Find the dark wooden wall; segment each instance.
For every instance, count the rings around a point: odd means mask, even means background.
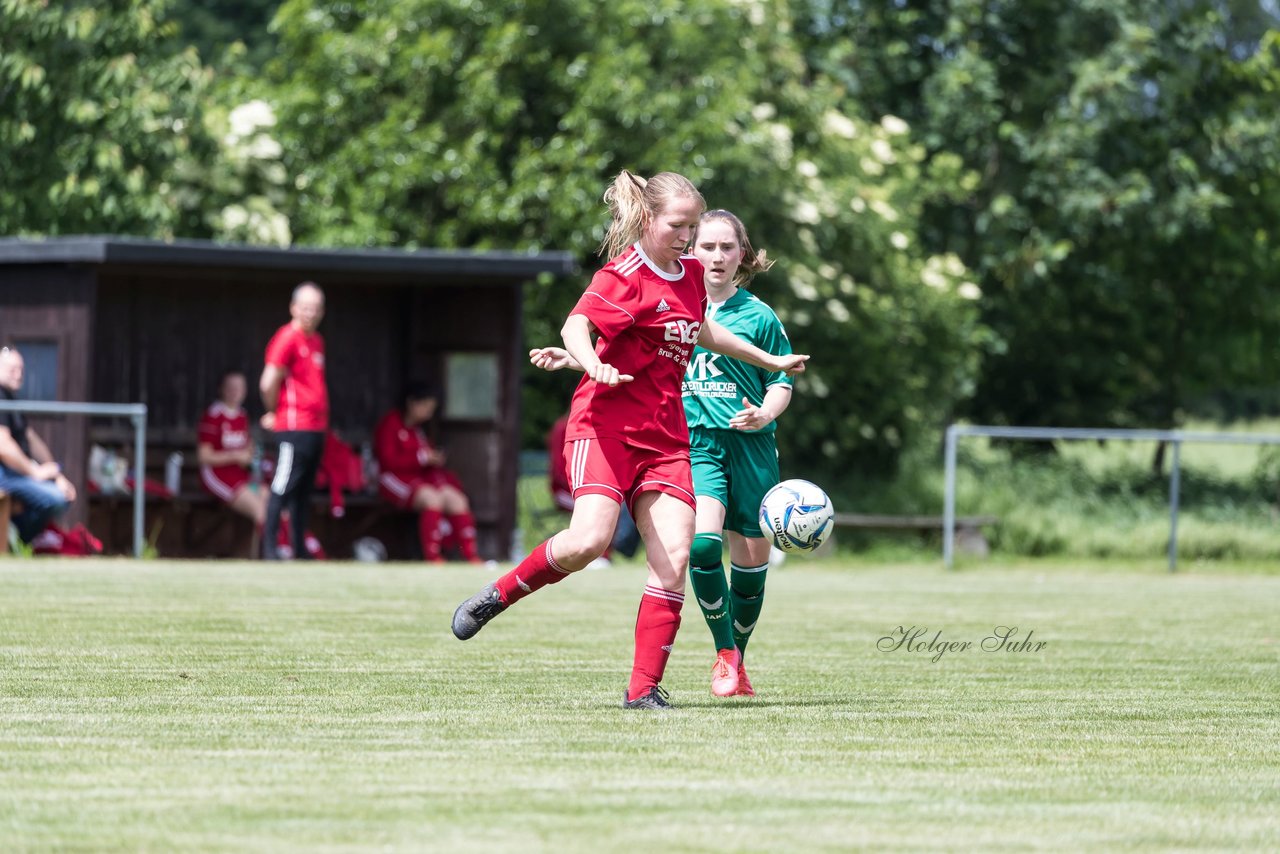
[[[466,484],[487,483],[486,490],[470,490],[470,497],[478,520],[492,520],[481,529],[487,539],[485,554],[505,558],[508,554],[515,522],[520,432],[520,377],[526,356],[520,323],[522,291],[518,284],[504,287],[419,289],[413,292],[412,316],[423,319],[410,332],[410,365],[413,372],[440,377],[443,371],[442,356],[446,352],[483,351],[498,353],[502,374],[499,390],[497,421],[463,421],[450,418],[446,410],[441,439],[449,454],[449,461]]]
[[[288,319],[288,301],[297,278],[273,281],[268,277],[244,275],[229,276],[180,274],[158,277],[149,272],[145,275],[104,272],[99,284],[98,321],[92,388],[99,400],[146,401],[152,428],[192,432],[202,412],[216,396],[219,375],[231,368],[242,370],[249,380],[248,410],[255,419],[263,410],[256,389],[267,341]],[[397,288],[327,286],[327,316],[321,328],[327,347],[326,363],[335,429],[365,431],[371,414],[392,400],[404,377],[409,294]]]
[[[514,524],[516,463],[518,458],[519,376],[522,359],[519,320],[521,290],[519,284],[469,283],[369,282],[323,274],[104,268],[99,279],[91,380],[86,390],[95,401],[147,402],[149,430],[158,442],[193,437],[198,417],[215,396],[217,379],[228,367],[243,370],[249,379],[248,409],[254,421],[263,412],[256,390],[267,340],[287,320],[290,294],[297,282],[313,278],[326,292],[326,317],[320,329],[326,340],[326,366],[334,426],[349,442],[363,441],[410,377],[443,380],[443,354],[453,351],[497,352],[503,372],[497,420],[452,420],[446,411],[435,431],[470,495],[480,528],[482,552],[487,556],[505,556]]]
[[[57,391],[59,400],[80,402],[92,400],[89,382],[90,343],[93,337],[94,313],[94,275],[91,270],[60,265],[29,265],[7,270],[0,280],[0,343],[22,347],[23,342],[42,341],[57,342],[59,353]],[[46,441],[71,481],[83,491],[88,449],[80,439],[85,433],[86,418],[79,416],[61,417],[30,417],[29,422]],[[70,522],[84,521],[88,516],[83,502],[76,502],[71,512]]]

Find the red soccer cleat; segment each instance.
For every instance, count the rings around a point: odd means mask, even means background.
[[[718,650],[716,661],[712,669],[711,692],[715,697],[727,697],[735,695],[739,689],[739,679],[741,656],[736,648]]]

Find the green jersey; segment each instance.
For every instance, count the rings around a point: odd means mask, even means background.
[[[713,353],[701,347],[696,347],[686,370],[682,391],[687,422],[690,427],[729,429],[729,420],[743,408],[742,401],[744,397],[757,406],[761,405],[767,389],[777,384],[791,385],[791,380],[784,372],[771,372],[739,360]],[[774,355],[789,355],[792,351],[782,323],[768,305],[749,292],[740,288],[708,317],[741,338]],[[774,422],[757,432],[770,434],[777,429]]]

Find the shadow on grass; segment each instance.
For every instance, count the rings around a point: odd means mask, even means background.
[[[795,708],[816,707],[853,706],[853,701],[838,698],[758,698],[716,699],[710,698],[695,700],[672,699],[676,711],[684,709],[711,709],[728,712],[748,712],[754,709],[767,708]]]

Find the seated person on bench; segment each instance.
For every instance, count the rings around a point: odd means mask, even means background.
[[[243,408],[247,390],[247,381],[244,372],[230,370],[223,375],[219,384],[219,397],[205,412],[199,422],[197,451],[202,485],[206,491],[221,500],[238,513],[253,520],[260,532],[265,520],[266,508],[266,493],[258,487],[251,474],[254,450],[247,414]]]
[[[476,550],[475,525],[468,500],[456,475],[444,467],[445,455],[428,440],[423,427],[436,414],[439,394],[428,383],[414,382],[407,385],[400,407],[393,409],[382,418],[375,429],[374,449],[379,468],[379,489],[383,497],[398,507],[419,512],[419,532],[424,558],[427,562],[441,562],[444,534],[441,522],[446,521],[464,560],[474,563],[481,562]]]
[[[29,544],[57,517],[66,511],[76,496],[75,487],[62,473],[45,442],[27,422],[23,412],[0,412],[0,490],[10,495],[15,511],[12,520],[22,541]],[[0,350],[0,399],[14,400],[23,383],[25,365],[22,356],[15,348],[5,347]],[[6,530],[0,536],[9,537]]]

